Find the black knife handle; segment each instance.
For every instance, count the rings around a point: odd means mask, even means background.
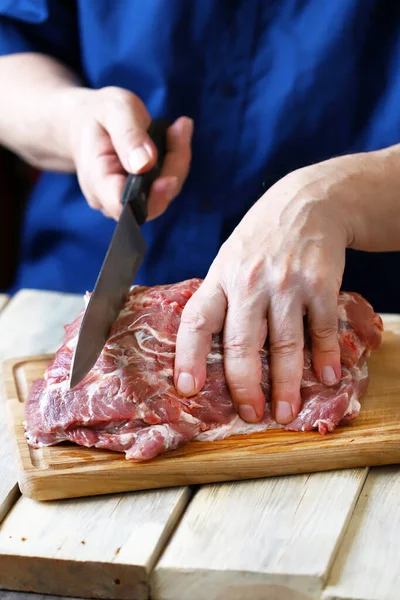
[[[166,133],[170,123],[164,119],[158,119],[152,121],[148,132],[154,143],[158,152],[158,157],[156,163],[151,170],[145,173],[137,175],[129,174],[125,186],[121,200],[122,204],[130,203],[136,219],[139,225],[143,225],[147,219],[148,213],[148,197],[151,185],[158,178],[160,174],[166,151]]]

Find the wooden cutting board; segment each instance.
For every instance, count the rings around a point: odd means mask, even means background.
[[[355,467],[400,463],[400,336],[385,331],[381,349],[369,358],[370,382],[368,394],[363,398],[360,416],[350,425],[340,427],[332,433],[322,436],[316,432],[304,433],[275,430],[244,436],[237,436],[215,442],[194,442],[149,462],[140,464],[127,461],[122,454],[64,444],[36,450],[30,448],[26,442],[22,423],[24,419],[24,404],[32,381],[42,376],[51,356],[37,356],[7,361],[3,369],[6,398],[15,443],[18,466],[18,481],[22,494],[34,499],[45,500],[77,497],[175,486],[257,478],[271,476],[313,472]]]

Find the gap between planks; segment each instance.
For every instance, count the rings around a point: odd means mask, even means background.
[[[15,357],[28,355],[33,352],[44,351],[54,352],[63,338],[63,318],[69,320],[74,317],[83,305],[83,300],[75,296],[26,290],[20,292],[11,300],[0,314],[0,361]],[[2,475],[0,479],[0,523],[19,495],[15,474],[14,441],[10,439],[3,401],[3,389],[1,389],[0,400],[0,471]],[[6,302],[3,297],[3,307]]]
[[[254,599],[264,597],[267,590],[281,600],[301,600],[320,597],[321,588],[366,476],[366,468],[348,471],[271,479],[262,481],[204,487],[199,491],[175,532],[154,573],[153,582],[153,598],[187,598],[188,590],[192,600],[209,597],[207,592],[218,591],[220,598],[240,599],[250,591]],[[86,554],[81,540],[73,539],[70,545],[55,547],[57,532],[66,538],[70,536],[82,515],[103,515],[101,522],[115,535],[123,537],[127,547],[138,542],[125,537],[126,513],[120,519],[119,511],[134,498],[138,501],[138,510],[143,493],[105,499],[91,499],[53,503],[55,510],[24,498],[19,501],[4,523],[0,537],[1,557],[5,558],[0,573],[8,572],[12,580],[12,567],[17,556],[19,565],[13,584],[20,589],[35,589],[41,592],[58,593],[61,581],[71,595],[86,595],[91,591],[86,587],[83,594],[75,587],[83,577],[92,576],[91,568],[97,564],[96,578],[100,575],[101,588],[96,594],[106,593],[109,598],[125,598],[119,579],[110,587],[110,579],[120,568],[124,578],[128,576],[119,558],[118,566],[107,556],[108,562],[98,564],[97,554],[92,554],[107,537],[96,519],[83,530],[93,536],[94,544]],[[183,490],[174,504],[174,509],[164,516],[164,537],[155,535],[161,542],[157,547],[138,567],[137,572],[146,575],[189,500],[188,490]],[[41,348],[30,346],[28,351],[11,353],[7,356],[54,351],[62,340],[49,336],[44,344],[41,336]],[[324,525],[320,542],[326,551],[311,553],[316,561],[308,561],[303,571],[296,565],[303,564],[312,547],[311,539],[318,533],[317,523]],[[48,569],[63,563],[65,559],[74,573],[77,568],[80,574],[68,588],[68,572],[55,572],[49,586]],[[71,317],[60,311],[61,295],[55,295],[58,300],[57,311],[63,313],[51,328],[53,332],[76,314],[75,304],[71,310]],[[174,560],[184,548],[193,548],[193,565],[188,557],[175,565]],[[36,299],[31,292],[22,292],[18,300],[25,309]],[[293,529],[287,525],[293,510],[296,514],[296,523],[303,523],[293,540]],[[320,501],[316,507],[324,506],[324,499],[329,508],[321,513],[309,511],[316,495]],[[337,483],[341,478],[339,510],[330,504],[329,498],[336,497],[339,490]],[[254,543],[258,539],[263,560],[252,562],[256,549]],[[113,507],[114,521],[111,526],[106,507],[111,502],[120,503]],[[146,598],[147,588],[138,577],[136,583]],[[50,310],[48,303],[41,315],[45,322]],[[14,322],[21,340],[26,333]],[[54,537],[48,539],[42,534],[50,529]],[[39,338],[37,330],[31,334],[37,345]],[[205,516],[211,517],[211,527],[207,527]],[[37,322],[34,316],[31,310],[29,323]],[[178,587],[187,580],[191,587]],[[272,533],[273,545],[269,543],[268,533]],[[41,300],[47,300],[48,295],[41,293]],[[21,580],[21,566],[26,575]],[[148,537],[137,537],[144,543]],[[140,518],[145,514],[141,505]],[[0,336],[3,330],[0,316]],[[218,560],[213,562],[212,551]],[[132,595],[132,582],[128,586]],[[277,542],[281,550],[277,554]],[[28,545],[27,532],[31,537]]]
[[[275,600],[319,600],[352,515],[368,473],[368,469],[355,469],[345,471],[279,478],[235,484],[205,486],[196,494],[154,571],[151,578],[152,599],[157,600],[205,600],[212,597],[221,600],[241,600],[248,597],[256,600],[268,597]],[[400,334],[400,317],[396,315],[383,315],[385,328]]]
[[[298,600],[319,599],[335,554],[367,475],[367,468],[354,470],[274,478],[241,483],[203,486],[196,494],[152,575],[151,584],[151,596],[153,600],[207,600],[212,597],[221,600],[240,600],[248,597],[257,600],[269,597],[279,600]]]
[[[49,594],[116,599],[134,598],[146,600],[148,596],[149,573],[190,498],[190,489],[185,487],[159,491],[128,494],[40,504],[26,498],[20,498],[6,517],[0,530],[0,588]],[[63,326],[75,318],[84,305],[81,297],[54,293],[25,290],[16,295],[0,318],[0,361],[9,358],[53,352],[60,346],[64,332]],[[4,513],[10,508],[5,501],[5,494],[17,490],[13,467],[13,457],[7,455],[0,466],[1,472],[12,465],[6,489],[1,491],[0,502]],[[0,431],[0,447],[11,448],[8,432]]]
[[[0,533],[0,588],[28,591],[73,597],[96,598],[126,600],[147,600],[149,594],[148,585],[149,572],[152,568],[189,499],[190,493],[188,487],[151,492],[146,492],[64,501],[41,503],[25,498],[20,499],[4,521]]]
[[[395,466],[371,469],[364,486],[330,574],[323,596],[324,600],[389,600],[398,600],[400,585],[400,513],[398,509],[400,493],[400,469]]]
[[[18,498],[18,491],[15,483],[14,472],[11,454],[10,443],[7,443],[8,437],[7,427],[1,411],[2,407],[0,405],[0,471],[1,475],[0,482],[0,523],[8,511]],[[0,294],[0,312],[4,309],[9,300],[8,296],[4,294]]]

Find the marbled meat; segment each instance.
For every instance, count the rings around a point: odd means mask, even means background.
[[[148,460],[191,441],[213,441],[237,434],[247,434],[278,426],[272,418],[270,399],[270,376],[267,344],[261,352],[262,370],[262,387],[267,400],[264,418],[256,425],[247,424],[235,412],[224,376],[221,336],[215,335],[207,363],[207,379],[203,390],[192,398],[183,398],[177,392],[172,381],[176,336],[183,308],[188,300],[201,284],[201,280],[194,279],[175,284],[150,288],[139,286],[133,288],[111,332],[107,343],[95,366],[78,386],[69,391],[70,366],[84,310],[72,324],[66,326],[64,342],[44,374],[44,378],[33,383],[26,406],[25,432],[28,443],[34,447],[53,445],[65,441],[85,446],[124,452],[127,459],[139,461]],[[341,350],[342,378],[335,387],[329,388],[319,383],[312,368],[310,346],[306,339],[304,354],[304,368],[301,386],[302,407],[297,418],[284,429],[294,431],[310,431],[315,429],[324,434],[355,418],[360,410],[360,397],[365,393],[368,383],[367,356],[381,344],[382,321],[365,299],[354,293],[340,293],[338,299],[339,342]]]

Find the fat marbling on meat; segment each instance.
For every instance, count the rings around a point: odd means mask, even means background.
[[[133,287],[95,366],[78,386],[69,391],[70,366],[84,310],[72,324],[66,326],[64,341],[42,378],[32,384],[26,407],[26,438],[32,447],[52,445],[65,441],[85,446],[124,452],[127,459],[139,461],[147,460],[191,441],[213,441],[237,434],[248,434],[279,426],[272,419],[270,399],[270,375],[267,343],[261,352],[262,372],[262,388],[267,400],[265,413],[261,422],[255,425],[246,424],[235,412],[224,375],[222,337],[215,334],[207,362],[207,379],[203,390],[192,398],[183,398],[177,392],[172,381],[176,336],[183,308],[188,300],[201,284],[201,280],[195,279],[175,284],[151,287]],[[367,389],[368,381],[367,356],[381,344],[382,321],[366,300],[356,293],[340,293],[338,298],[339,336],[343,377],[335,387],[329,388],[317,381],[311,363],[310,343],[306,338],[304,353],[304,368],[301,386],[302,406],[298,417],[284,429],[295,431],[308,431],[316,429],[322,434],[332,431],[338,424],[352,421],[360,411],[360,399]]]

